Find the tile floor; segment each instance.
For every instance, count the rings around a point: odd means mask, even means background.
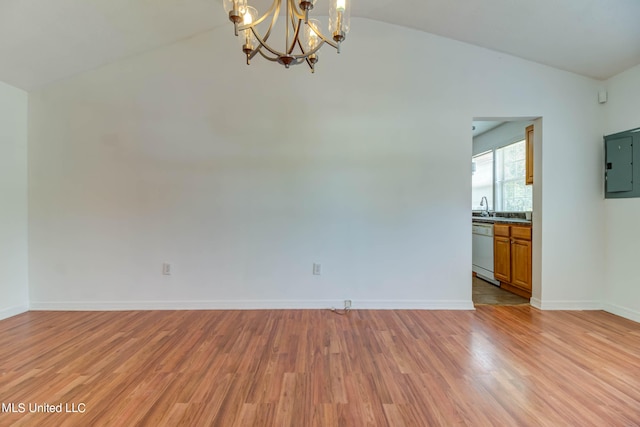
[[[479,278],[473,276],[473,287],[472,298],[474,305],[518,305],[529,304],[529,299],[516,295],[510,292],[506,291]]]

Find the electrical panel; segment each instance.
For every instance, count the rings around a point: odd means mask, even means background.
[[[604,137],[605,147],[605,198],[623,198],[640,197],[640,128],[633,130],[622,132]],[[634,169],[634,164],[637,165]]]

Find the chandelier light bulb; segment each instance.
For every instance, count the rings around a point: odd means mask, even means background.
[[[246,13],[247,0],[223,0],[224,9],[228,14],[231,21],[237,24],[242,21],[242,17]]]
[[[305,29],[305,45],[309,51],[314,49],[319,45],[320,39],[318,36],[319,21],[314,19],[310,19]]]
[[[256,9],[250,6],[246,6],[245,11],[242,17],[242,26],[240,29],[240,33],[242,33],[242,37],[240,38],[242,45],[242,51],[246,54],[247,60],[247,64],[250,64],[251,54],[258,46],[258,42],[252,30],[251,26],[256,19],[258,14]]]
[[[244,25],[248,25],[252,24],[253,20],[253,17],[252,17],[250,12],[247,10],[244,14],[243,19],[243,23]],[[244,31],[249,31],[247,30],[246,30]]]
[[[329,29],[331,32],[333,39],[338,45],[338,51],[341,42],[346,38],[346,34],[349,32],[350,26],[350,11],[348,5],[349,4],[348,0],[336,0],[330,2],[329,19]]]

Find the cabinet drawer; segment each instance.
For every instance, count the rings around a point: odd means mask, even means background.
[[[527,240],[531,240],[531,227],[513,226],[511,228],[511,237],[513,238]]]
[[[498,224],[494,224],[494,235],[497,236],[509,237],[510,236],[509,231],[510,226],[508,225]]]

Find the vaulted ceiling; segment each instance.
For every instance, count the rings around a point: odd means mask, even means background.
[[[564,70],[599,79],[605,79],[640,63],[640,0],[402,0],[353,0],[352,16],[367,18],[416,29],[513,55]],[[0,0],[0,81],[28,90],[105,64],[195,35],[229,23],[219,0]],[[325,11],[327,0],[317,0],[316,10]],[[357,23],[353,22],[351,32],[357,32]],[[254,0],[264,4],[266,0]]]

